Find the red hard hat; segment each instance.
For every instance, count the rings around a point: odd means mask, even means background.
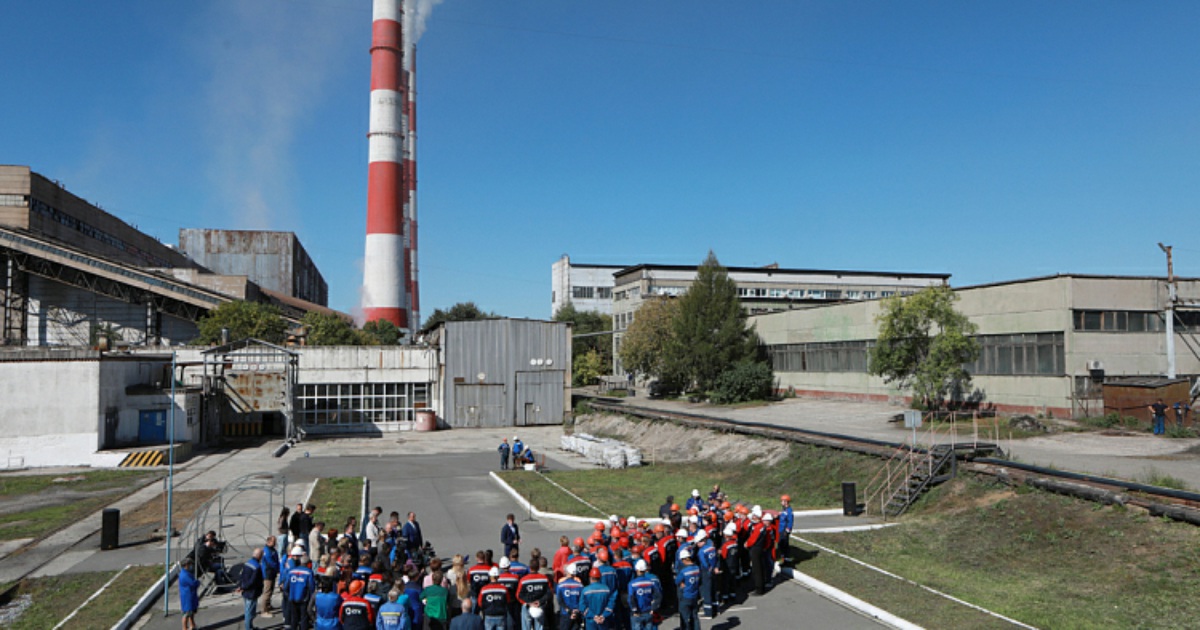
[[[597,579],[601,578],[601,573],[599,569],[593,566],[589,574],[592,579]]]
[[[608,549],[604,547],[601,547],[596,550],[596,554],[597,558],[604,562],[608,562],[609,558],[609,554]]]
[[[673,504],[669,507],[671,511],[679,511],[679,509],[680,509],[678,504]]]
[[[645,529],[648,525],[647,521],[643,520],[639,520],[637,524],[639,528]]]
[[[622,516],[619,520],[619,524],[623,527],[628,525],[628,519]]]
[[[578,547],[583,547],[585,543],[583,538],[581,537],[576,537],[574,540],[573,544]]]
[[[594,525],[594,529],[597,531],[602,531],[606,528],[606,524],[602,522],[598,522]]]
[[[791,500],[790,495],[785,494],[781,496],[781,501],[788,502],[792,501]]]

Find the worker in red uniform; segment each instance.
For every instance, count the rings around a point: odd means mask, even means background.
[[[350,581],[347,592],[342,602],[338,617],[343,630],[375,630],[374,608],[361,596],[364,588],[363,582],[359,580]]]

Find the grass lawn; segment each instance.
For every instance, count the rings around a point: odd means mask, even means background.
[[[118,470],[99,471],[64,475],[0,475],[0,505],[19,504],[20,509],[0,514],[0,541],[43,536],[89,515],[144,486],[147,482],[162,477],[161,473]]]
[[[112,578],[118,571],[106,571],[22,580],[14,599],[28,597],[32,602],[20,616],[5,627],[14,630],[43,630],[53,627]],[[163,574],[162,566],[131,567],[97,598],[83,607],[67,626],[74,628],[108,628],[116,624],[137,601]]]
[[[678,464],[663,464],[618,470],[568,470],[546,472],[546,476],[594,505],[606,514],[656,516],[667,495],[673,495],[677,503],[683,505],[693,489],[698,489],[706,498],[713,484],[720,483],[723,491],[732,498],[769,509],[779,508],[779,495],[790,494],[794,509],[824,509],[841,506],[841,481],[855,481],[862,485],[876,472],[881,460],[839,451],[803,445],[791,445],[789,456],[775,466],[749,465],[723,465],[706,462]],[[541,480],[523,481],[536,474],[518,471],[505,474],[505,481],[534,490],[534,503],[538,508],[590,516],[592,512],[568,496],[551,492],[553,487]],[[537,488],[547,493],[543,497]]]
[[[314,514],[314,521],[327,523],[327,528],[342,528],[345,524],[347,517],[352,516],[361,519],[362,477],[331,477],[319,479],[310,501],[317,508]]]

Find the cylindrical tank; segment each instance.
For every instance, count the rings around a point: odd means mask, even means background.
[[[415,431],[435,431],[437,428],[437,417],[436,412],[429,410],[421,410],[416,412],[414,427]]]

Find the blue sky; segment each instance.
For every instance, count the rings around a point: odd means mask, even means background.
[[[418,55],[420,277],[423,313],[467,299],[507,316],[548,317],[550,265],[565,252],[578,262],[695,264],[711,249],[727,265],[949,272],[958,286],[1056,273],[1164,274],[1165,261],[1155,242],[1176,244],[1177,273],[1200,276],[1200,163],[1200,2],[912,2],[445,0],[432,9]],[[0,100],[0,163],[26,164],[166,242],[175,243],[179,227],[294,230],[330,283],[330,306],[349,312],[357,306],[365,226],[370,0],[203,0],[199,2],[2,0],[5,30],[0,47],[6,98]]]

